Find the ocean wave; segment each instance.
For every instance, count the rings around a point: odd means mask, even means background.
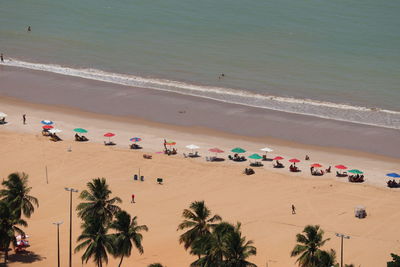
[[[27,62],[16,59],[11,59],[4,62],[5,65],[49,72],[71,76],[130,86],[166,91],[212,99],[225,102],[292,113],[300,114],[336,120],[396,129],[400,129],[400,112],[396,111],[377,108],[373,108],[340,104],[309,99],[301,99],[268,95],[258,94],[247,91],[220,87],[205,86],[164,79],[147,78],[138,76],[108,72],[96,69],[85,68],[81,69],[72,68],[53,64],[44,64]]]

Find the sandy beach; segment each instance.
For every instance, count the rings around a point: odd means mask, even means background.
[[[386,173],[399,170],[400,156],[398,149],[400,142],[398,130],[353,124],[279,112],[269,111],[163,92],[121,86],[52,74],[1,67],[0,76],[0,111],[7,113],[9,123],[0,127],[1,151],[3,158],[0,174],[4,179],[10,172],[21,171],[30,174],[31,193],[39,199],[40,206],[29,221],[27,230],[32,244],[30,250],[37,256],[28,258],[14,258],[12,265],[53,266],[56,262],[56,229],[52,222],[63,221],[61,228],[61,252],[62,266],[67,266],[68,238],[68,194],[63,187],[73,187],[83,191],[87,182],[96,177],[106,177],[113,193],[124,199],[121,207],[139,218],[139,222],[148,226],[150,231],[144,234],[144,255],[135,253],[125,262],[126,266],[145,266],[154,262],[161,262],[167,266],[186,266],[194,260],[178,243],[179,234],[176,230],[182,210],[195,200],[205,200],[211,210],[231,222],[242,221],[244,235],[255,242],[259,254],[249,260],[260,266],[294,266],[295,259],[290,257],[290,252],[295,244],[295,236],[308,224],[319,224],[331,239],[326,247],[340,251],[339,240],[335,235],[336,231],[352,236],[345,244],[345,262],[363,266],[384,266],[392,254],[400,249],[397,233],[397,224],[400,214],[397,210],[398,189],[386,189]],[[246,176],[241,173],[249,162],[238,163],[230,162],[212,163],[204,161],[204,156],[210,156],[209,148],[218,147],[226,151],[225,158],[231,149],[238,146],[245,148],[249,154],[260,153],[259,149],[268,146],[274,149],[270,156],[283,156],[285,165],[289,165],[286,159],[295,158],[302,160],[298,165],[303,171],[299,173],[290,173],[287,168],[279,170],[273,168],[269,161],[252,176]],[[362,184],[352,184],[331,174],[315,178],[310,175],[309,164],[316,162],[326,167],[341,164],[364,171],[367,181]],[[44,119],[54,120],[57,128],[64,130],[59,136],[65,141],[54,143],[42,136],[40,122]],[[170,157],[156,152],[162,151],[163,138],[177,142],[178,155]],[[89,143],[77,143],[73,141],[73,129],[78,127],[88,129]],[[199,152],[203,157],[196,159],[185,159],[181,152],[190,152],[184,147],[192,143],[200,146]],[[129,137],[142,137],[143,152],[128,150]],[[367,206],[368,217],[362,221],[354,217],[354,208],[357,204]],[[104,132],[115,132],[116,147],[104,147]],[[73,224],[74,242],[80,232],[79,219],[75,216]],[[146,177],[144,182],[133,181],[133,175],[139,172]],[[73,256],[74,266],[80,265],[80,252]],[[132,192],[137,196],[137,204],[128,203]],[[299,214],[291,215],[290,204],[296,205]],[[153,160],[142,159],[143,153],[152,153]],[[155,181],[158,176],[164,178],[165,184],[160,186]],[[27,125],[22,124],[22,114],[27,114]],[[311,158],[310,162],[302,161],[307,153]],[[108,266],[114,266],[117,260],[111,259]],[[80,201],[75,194],[74,206]],[[45,175],[46,166],[48,170],[48,184]]]

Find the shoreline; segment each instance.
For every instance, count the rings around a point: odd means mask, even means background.
[[[396,158],[400,158],[400,152],[395,148],[400,146],[400,139],[399,130],[325,119],[309,116],[256,108],[174,93],[114,84],[64,75],[4,66],[0,66],[0,77],[3,81],[0,85],[0,95],[38,104],[76,108],[80,110],[143,121],[147,123],[159,123],[165,126],[179,127],[212,130],[233,135],[237,137],[280,142],[288,142],[292,144],[308,145],[332,149],[352,150]]]

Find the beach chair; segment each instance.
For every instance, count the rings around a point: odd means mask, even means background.
[[[206,161],[209,162],[210,160],[210,159],[207,155],[206,157]]]
[[[185,154],[187,153],[183,153],[184,158],[188,158],[189,157]]]
[[[134,180],[138,181],[136,180],[138,180],[138,175],[136,173],[134,176]]]
[[[144,181],[144,176],[140,176],[140,181]]]
[[[113,146],[117,144],[111,141],[109,142],[104,141],[104,144],[107,146]]]

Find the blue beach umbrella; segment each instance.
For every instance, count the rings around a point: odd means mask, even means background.
[[[394,173],[389,173],[387,174],[386,175],[386,176],[394,178],[400,178],[400,174]]]
[[[52,125],[53,123],[53,121],[47,120],[42,120],[41,123],[45,125]]]
[[[129,140],[133,142],[138,142],[142,140],[142,139],[138,137],[134,137]]]

